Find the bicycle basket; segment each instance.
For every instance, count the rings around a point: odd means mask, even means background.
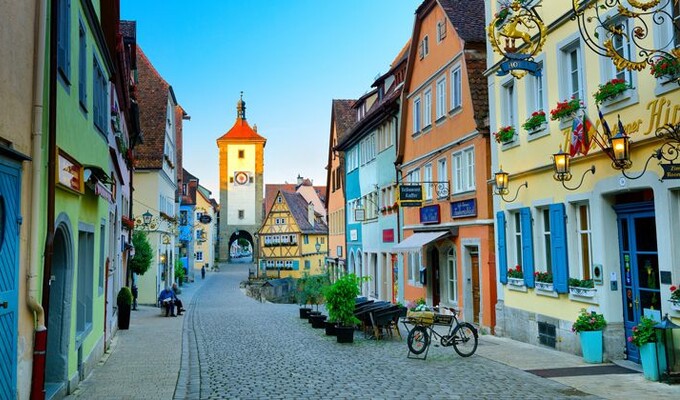
[[[440,314],[435,314],[434,317],[434,323],[445,325],[447,325],[451,324],[453,317],[452,315]]]
[[[415,324],[426,325],[432,325],[434,322],[434,318],[435,314],[430,311],[410,311],[410,309],[407,313],[407,319],[411,322]]]

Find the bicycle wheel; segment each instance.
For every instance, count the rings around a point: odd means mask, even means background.
[[[462,357],[468,357],[475,353],[478,343],[478,334],[476,329],[471,323],[464,322],[455,327],[453,334],[453,346],[455,351]]]
[[[417,355],[423,353],[428,347],[430,342],[430,338],[426,327],[422,326],[415,326],[409,333],[407,340],[407,344],[410,352]]]

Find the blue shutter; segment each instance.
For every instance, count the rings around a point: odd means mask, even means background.
[[[496,213],[497,225],[496,223],[497,239],[498,264],[499,272],[499,279],[502,284],[507,284],[507,274],[508,270],[507,263],[507,256],[506,233],[505,226],[506,228],[506,220],[504,211],[500,211]]]
[[[520,212],[521,235],[522,247],[522,261],[523,263],[522,268],[524,276],[525,285],[530,288],[534,288],[534,269],[533,246],[532,223],[530,209],[527,207],[519,210]]]
[[[293,260],[293,270],[299,270],[299,260]]]
[[[557,293],[568,293],[568,270],[569,272],[567,251],[566,232],[565,207],[563,203],[550,204],[549,210],[550,216],[550,231],[551,245],[553,280],[554,287]]]

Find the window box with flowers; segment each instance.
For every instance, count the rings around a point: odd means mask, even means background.
[[[671,308],[675,311],[680,312],[680,288],[674,285],[670,286],[671,295],[669,300],[671,303]]]
[[[567,127],[569,122],[575,117],[577,112],[584,107],[583,103],[578,99],[572,96],[572,98],[567,100],[562,101],[557,103],[556,107],[550,110],[550,119],[553,121],[560,121],[560,129]]]
[[[516,265],[514,268],[508,269],[507,275],[508,285],[511,287],[521,288],[525,288],[525,284],[524,279],[523,272],[520,265]]]
[[[569,278],[568,283],[570,295],[571,294],[575,296],[591,298],[595,296],[596,290],[594,286],[594,282],[592,279],[586,280],[582,280],[575,278]]]
[[[515,139],[515,128],[511,126],[507,126],[499,129],[494,135],[495,140],[499,143],[503,144],[512,143]]]
[[[598,105],[615,103],[626,98],[625,94],[628,90],[633,89],[632,85],[623,79],[616,78],[598,86],[598,90],[593,95],[596,104]]]
[[[550,272],[538,272],[538,271],[534,273],[535,289],[547,292],[554,292],[553,277]]]
[[[547,120],[545,112],[543,110],[539,110],[533,112],[531,116],[526,120],[522,126],[530,135],[542,131],[547,125]]]
[[[670,55],[659,57],[652,62],[651,66],[650,71],[653,77],[659,79],[663,79],[665,83],[676,80],[680,77],[680,58],[677,58]]]

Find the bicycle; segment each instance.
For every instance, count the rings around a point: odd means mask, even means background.
[[[426,313],[414,315],[407,315],[402,321],[405,327],[409,332],[407,339],[407,343],[409,350],[408,358],[420,358],[418,357],[411,357],[411,352],[417,356],[425,352],[424,360],[427,356],[427,353],[433,336],[439,339],[442,346],[445,347],[453,346],[456,353],[462,357],[468,357],[474,354],[478,345],[478,331],[473,325],[467,322],[460,322],[457,317],[458,311],[452,308],[446,307],[441,307],[451,312],[451,315],[435,313]],[[443,335],[434,330],[434,326],[448,326],[448,332]],[[413,328],[409,330],[407,324],[413,325]]]

